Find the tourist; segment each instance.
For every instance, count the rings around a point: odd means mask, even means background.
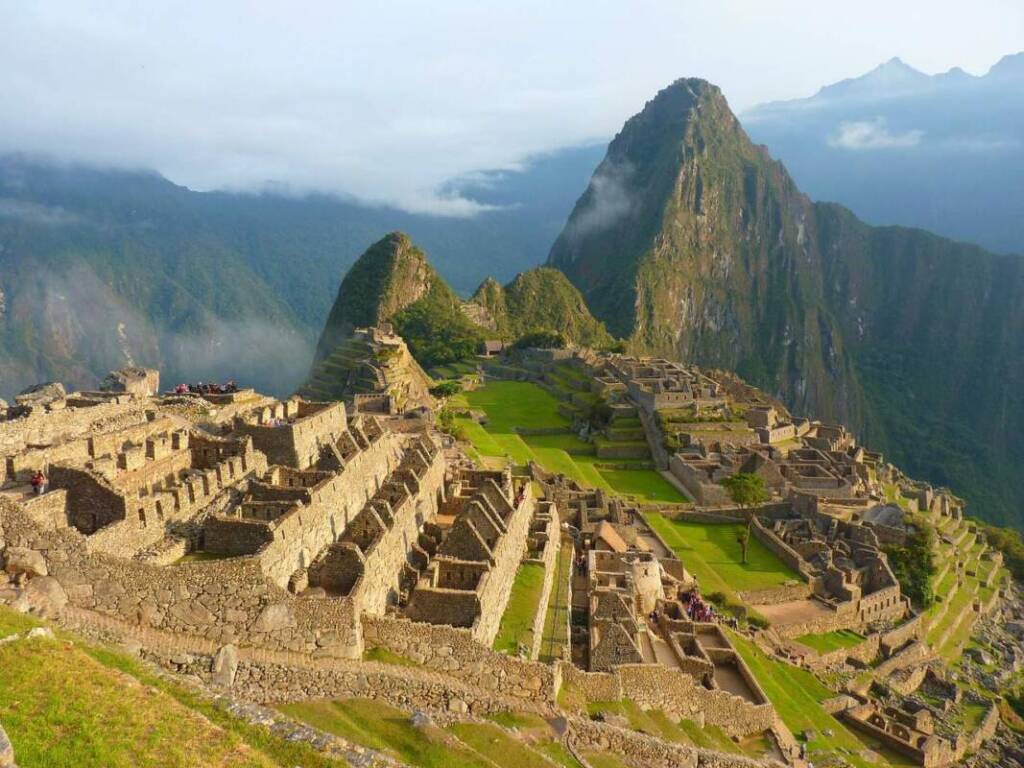
[[[41,470],[37,470],[33,475],[31,479],[31,487],[32,485],[34,495],[43,495],[46,491],[48,484],[48,480]]]

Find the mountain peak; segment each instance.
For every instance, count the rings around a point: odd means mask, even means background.
[[[349,337],[355,328],[379,325],[425,295],[440,279],[424,254],[405,233],[395,231],[386,235],[368,248],[356,261],[342,280],[337,296],[318,344],[315,359],[319,361],[331,353],[338,344]]]
[[[992,66],[987,74],[987,77],[1013,77],[1017,78],[1024,77],[1024,51],[1004,56],[997,63]]]

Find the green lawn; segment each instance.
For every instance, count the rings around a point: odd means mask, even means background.
[[[826,654],[837,650],[856,646],[865,639],[861,634],[848,630],[842,630],[816,634],[808,634],[797,637],[796,641],[822,654]]]
[[[867,768],[870,764],[858,755],[864,749],[878,749],[878,745],[866,743],[823,709],[821,702],[835,694],[821,683],[812,673],[769,657],[751,641],[730,630],[730,639],[766,694],[787,727],[798,737],[806,730],[813,730],[816,735],[807,745],[811,756],[817,763],[823,753],[844,752],[843,756],[858,768]],[[895,765],[911,765],[896,758]],[[826,736],[825,731],[832,732],[831,736]]]
[[[740,544],[737,540],[743,530],[743,524],[707,524],[676,521],[659,514],[652,514],[647,516],[651,525],[662,537],[680,559],[685,567],[697,578],[704,593],[719,592],[735,597],[736,592],[765,589],[782,585],[791,580],[799,580],[800,576],[785,564],[754,537],[750,537],[747,563],[743,564]]]
[[[534,563],[523,563],[518,569],[507,606],[501,620],[499,630],[493,645],[494,649],[515,655],[521,643],[529,648],[532,642],[532,625],[540,603],[545,571],[544,566]]]
[[[561,402],[546,390],[534,383],[496,380],[452,399],[453,406],[485,411],[488,419],[484,426],[465,418],[455,419],[465,438],[482,457],[510,457],[515,464],[524,465],[532,460],[548,471],[564,474],[582,485],[633,496],[640,502],[684,503],[687,499],[652,468],[604,469],[600,465],[613,462],[598,459],[593,445],[583,441],[570,431],[571,422],[557,411]],[[517,433],[517,429],[532,430],[562,429],[556,434],[522,435]]]

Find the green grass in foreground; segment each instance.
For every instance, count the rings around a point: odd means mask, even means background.
[[[544,566],[534,563],[524,563],[518,569],[506,609],[502,617],[498,633],[493,644],[495,650],[516,655],[520,642],[529,647],[532,642],[532,626],[540,603],[545,571]]]
[[[540,386],[528,382],[492,381],[482,387],[453,398],[453,406],[485,411],[488,418],[487,425],[480,425],[469,419],[457,419],[456,423],[465,438],[482,457],[510,457],[515,464],[524,465],[532,460],[548,471],[562,473],[586,487],[593,487],[636,497],[641,502],[683,503],[687,500],[675,487],[653,469],[603,469],[598,465],[609,462],[597,458],[593,445],[583,441],[570,431],[571,422],[557,411],[561,402]],[[565,431],[554,434],[522,435],[515,430],[561,429]]]
[[[702,727],[695,723],[687,720],[673,721],[662,710],[643,710],[631,700],[590,702],[587,706],[589,714],[603,713],[620,715],[628,720],[630,728],[659,737],[667,741],[736,754],[742,754],[741,748],[734,742],[718,727],[707,725]]]
[[[57,639],[20,640],[0,646],[0,719],[13,745],[20,765],[56,768],[101,765],[105,768],[224,766],[270,766],[318,768],[341,765],[303,744],[291,744],[258,727],[238,719],[197,694],[157,676],[127,655],[77,641],[71,643],[60,634]],[[0,635],[23,631],[38,623],[0,607]]]
[[[280,705],[281,711],[318,729],[339,736],[368,748],[388,754],[401,761],[422,768],[490,768],[488,762],[437,727],[416,728],[404,712],[375,701],[358,699],[339,701],[315,700]]]
[[[862,642],[865,638],[858,633],[848,630],[843,630],[817,634],[808,634],[797,637],[796,641],[820,653],[824,654],[841,649],[853,647]]]
[[[534,715],[508,713],[492,717],[493,723],[458,723],[444,729],[435,726],[415,727],[407,714],[384,703],[365,699],[349,699],[337,701],[317,700],[281,705],[282,711],[319,729],[391,756],[416,768],[551,768],[552,762],[565,768],[582,768],[555,739],[554,733],[543,719]],[[525,735],[522,740],[504,728],[513,728]]]
[[[677,521],[658,514],[650,514],[648,519],[652,527],[658,532],[687,568],[698,580],[704,593],[719,592],[735,597],[736,592],[766,589],[782,585],[791,580],[800,580],[799,575],[791,569],[754,537],[750,537],[747,563],[743,564],[740,544],[737,540],[743,530],[743,524],[708,524]]]
[[[817,735],[807,745],[812,758],[816,763],[823,753],[842,753],[847,760],[858,768],[866,768],[871,764],[860,757],[860,752],[866,749],[879,750],[879,745],[866,743],[823,709],[821,702],[835,694],[821,683],[812,673],[769,657],[751,641],[736,633],[730,632],[730,637],[738,652],[750,669],[787,727],[798,737],[806,730],[813,730]],[[899,758],[890,759],[886,754],[887,765],[911,765]],[[832,732],[831,736],[824,735],[826,730]]]

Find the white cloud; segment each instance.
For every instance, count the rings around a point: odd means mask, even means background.
[[[59,226],[79,223],[82,219],[77,215],[57,206],[47,206],[25,201],[9,198],[0,198],[0,218],[13,218],[33,224],[52,226]]]
[[[258,190],[270,183],[299,192],[320,191],[451,215],[474,213],[473,203],[437,193],[445,181],[476,169],[510,168],[527,155],[610,136],[659,89],[681,76],[702,76],[720,85],[737,110],[759,102],[813,93],[823,83],[864,72],[897,53],[922,70],[939,71],[957,65],[982,72],[1002,53],[1019,48],[1024,6],[1019,0],[978,0],[965,18],[961,0],[932,0],[928,12],[929,35],[921,35],[918,4],[876,0],[824,6],[817,0],[726,0],[710,4],[691,0],[443,1],[395,0],[385,3],[309,0],[300,3],[184,0],[8,2],[3,4],[0,44],[3,97],[0,101],[0,152],[24,152],[118,167],[152,168],[193,189]],[[835,29],[843,30],[842,46],[835,45]]]
[[[614,223],[631,212],[633,208],[633,200],[629,192],[629,181],[634,172],[633,165],[627,162],[615,163],[605,161],[599,166],[591,180],[588,191],[589,197],[585,207],[574,216],[571,236],[576,237],[608,229]]]
[[[831,147],[856,151],[914,147],[919,145],[924,134],[922,130],[915,129],[899,133],[890,132],[885,119],[880,117],[867,121],[854,121],[841,123],[836,132],[828,138],[827,143]]]

